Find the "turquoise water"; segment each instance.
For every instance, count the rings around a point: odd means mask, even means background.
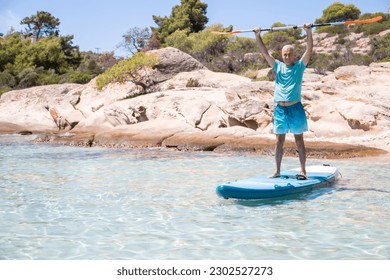
[[[30,143],[20,136],[3,136],[0,140],[0,259],[241,259],[390,259],[390,157],[371,159],[343,160],[308,160],[308,164],[328,163],[339,167],[344,177],[332,188],[319,189],[302,196],[270,201],[244,202],[223,199],[216,196],[215,187],[222,182],[250,176],[272,174],[274,158],[244,154],[188,153],[154,149],[122,149],[82,148]],[[299,161],[295,158],[284,158],[283,165],[284,169],[296,167]]]

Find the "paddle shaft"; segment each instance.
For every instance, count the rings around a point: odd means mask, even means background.
[[[305,26],[303,25],[296,25],[294,26],[290,26],[274,27],[261,29],[261,31],[279,31],[283,30],[294,29],[302,28]],[[328,23],[312,24],[308,25],[312,28],[314,27],[327,26],[333,26],[342,25],[345,23],[343,22],[335,22],[333,23]],[[252,29],[247,29],[249,30],[240,30],[240,33],[247,33],[255,31]]]
[[[382,19],[382,16],[378,16],[373,18],[360,20],[356,20],[339,22],[333,22],[325,23],[311,24],[308,26],[312,27],[331,26],[358,24],[371,23],[376,22]],[[303,25],[293,25],[295,26],[289,25],[291,26],[274,27],[261,29],[261,31],[277,31],[291,29],[295,29],[302,28],[305,26]],[[255,30],[251,29],[248,29],[246,30],[240,30],[229,32],[225,32],[213,31],[212,33],[216,34],[227,35],[252,32]]]

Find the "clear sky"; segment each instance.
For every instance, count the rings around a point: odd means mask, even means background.
[[[132,27],[146,27],[155,26],[151,15],[169,16],[173,6],[180,4],[180,0],[70,0],[0,0],[0,33],[6,33],[11,26],[17,31],[25,29],[19,23],[25,17],[33,15],[38,11],[48,11],[54,16],[60,19],[61,23],[59,27],[61,35],[74,35],[74,44],[80,46],[81,51],[116,51],[116,54],[123,54],[117,48],[124,34]],[[337,0],[334,0],[244,0],[235,1],[225,0],[202,0],[208,4],[207,15],[209,21],[208,25],[219,23],[225,26],[233,25],[235,29],[248,29],[256,27],[269,27],[275,22],[281,22],[287,24],[302,24],[308,22],[312,22],[317,18],[322,16],[322,11]],[[345,4],[351,3],[358,7],[362,13],[373,12],[387,12],[390,5],[390,0],[340,0]]]

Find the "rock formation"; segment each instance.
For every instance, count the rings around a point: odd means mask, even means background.
[[[109,85],[101,91],[96,89],[95,80],[85,85],[68,84],[44,86],[8,92],[2,95],[0,101],[0,132],[11,132],[30,131],[36,135],[36,141],[53,141],[74,145],[121,147],[145,147],[154,146],[173,147],[178,149],[226,151],[230,150],[253,151],[265,154],[272,154],[274,137],[271,133],[274,104],[273,100],[273,82],[265,81],[252,81],[248,78],[236,75],[209,71],[192,57],[172,47],[154,51],[160,58],[160,62],[152,71],[151,76],[154,82],[152,92],[141,96],[134,96],[138,88],[130,82],[121,84],[115,83]],[[382,149],[390,151],[390,63],[374,63],[369,66],[345,66],[325,75],[319,75],[309,69],[305,72],[302,93],[303,101],[308,117],[310,131],[306,135],[309,156],[323,157],[340,156],[359,156],[367,154],[380,154]],[[295,145],[289,142],[286,147],[287,153],[295,154]],[[363,146],[375,147],[380,149],[370,149]]]

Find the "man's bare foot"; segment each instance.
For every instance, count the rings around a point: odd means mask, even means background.
[[[296,179],[299,180],[307,180],[307,179],[306,175],[298,174],[300,175],[296,175]]]
[[[280,177],[280,173],[276,172],[275,173],[267,177],[270,178],[276,178]]]

